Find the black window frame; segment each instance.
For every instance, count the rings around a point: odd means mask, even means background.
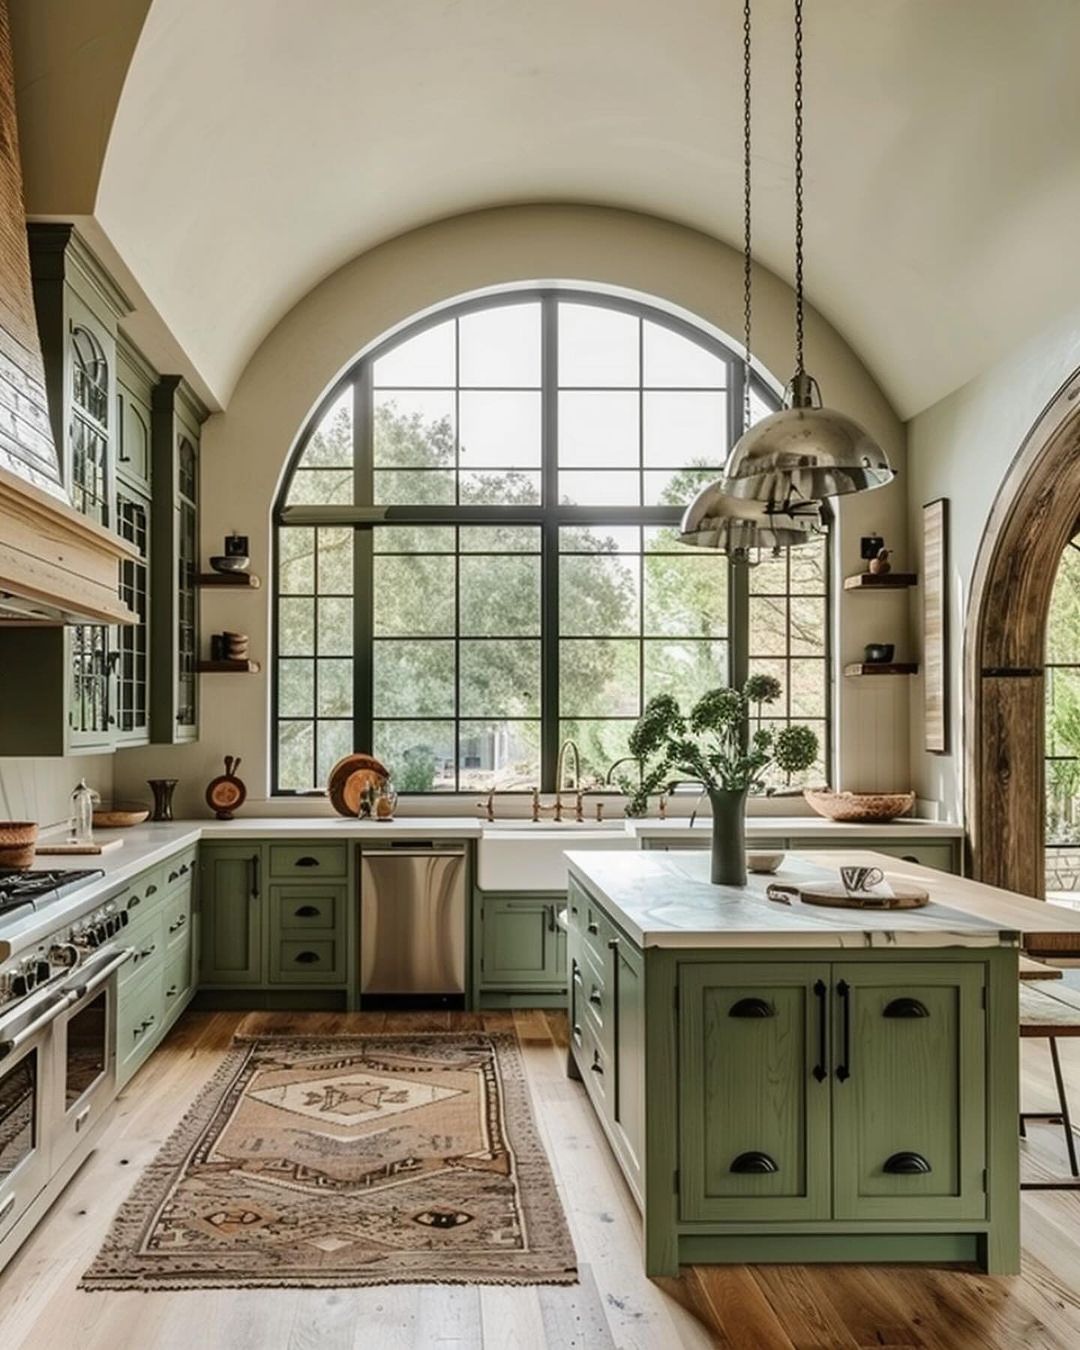
[[[280,788],[279,783],[280,535],[283,526],[353,527],[353,743],[355,748],[371,749],[373,722],[373,607],[370,602],[374,527],[381,525],[536,525],[541,535],[541,770],[539,791],[553,792],[560,744],[559,675],[559,527],[671,526],[679,523],[683,506],[587,506],[558,504],[558,304],[567,302],[618,311],[663,326],[721,358],[727,366],[726,396],[729,446],[744,433],[745,369],[742,354],[693,323],[642,299],[569,286],[511,288],[448,304],[402,326],[364,352],[334,383],[311,413],[289,456],[272,512],[272,563],[270,740],[271,796],[289,797],[321,796],[325,790]],[[381,356],[431,328],[476,312],[539,301],[541,309],[541,505],[379,505],[374,503],[373,366]],[[288,505],[293,479],[326,413],[352,390],[354,501],[353,505]],[[745,562],[728,561],[728,682],[740,685],[749,675],[749,572]],[[833,761],[832,538],[825,530],[825,698],[823,759],[831,782]],[[777,393],[755,372],[751,373],[751,393],[773,409],[781,406]],[[457,790],[438,789],[429,794],[446,798],[477,793],[459,785]],[[470,721],[456,710],[453,722]]]

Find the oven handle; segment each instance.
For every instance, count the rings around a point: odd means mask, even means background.
[[[10,1055],[38,1033],[42,1029],[54,1020],[77,1000],[77,996],[71,992],[59,997],[55,1003],[50,1004],[44,1012],[13,1037],[0,1042],[0,1060]]]
[[[79,1001],[95,990],[134,955],[134,948],[126,948],[116,954],[106,962],[104,966],[93,973],[89,979],[73,987],[67,986],[75,1002]]]

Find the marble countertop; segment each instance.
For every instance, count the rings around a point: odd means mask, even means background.
[[[914,818],[903,818],[884,823],[846,823],[831,821],[816,815],[782,816],[748,815],[746,819],[746,832],[748,842],[792,838],[851,840],[856,842],[859,838],[888,839],[935,839],[964,837],[963,827],[955,823]],[[710,816],[698,816],[692,828],[688,817],[661,819],[655,818],[631,819],[626,822],[626,830],[639,838],[701,838],[706,847],[711,826]]]
[[[569,852],[569,869],[604,906],[636,945],[675,948],[852,948],[905,947],[920,948],[1017,946],[1021,937],[1018,929],[935,899],[935,878],[945,876],[926,868],[905,866],[905,879],[915,871],[932,898],[927,906],[913,910],[883,911],[822,908],[793,901],[789,906],[765,898],[769,882],[790,883],[838,879],[835,868],[823,866],[806,855],[791,855],[775,877],[749,876],[746,888],[718,887],[710,884],[708,852]],[[889,858],[868,853],[845,855],[845,861],[872,861],[883,867],[887,878],[896,875]],[[966,883],[950,876],[952,895]]]

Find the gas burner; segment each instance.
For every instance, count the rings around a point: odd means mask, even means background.
[[[27,907],[31,910],[39,909],[45,904],[52,903],[95,878],[103,875],[102,869],[48,870],[19,871],[0,869],[0,916],[10,916],[12,912]]]

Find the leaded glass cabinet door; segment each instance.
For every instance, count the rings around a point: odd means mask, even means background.
[[[125,560],[121,565],[121,598],[138,617],[138,623],[113,630],[117,657],[115,664],[116,686],[116,739],[125,744],[143,744],[149,739],[149,567],[150,499],[144,494],[122,484],[117,491],[117,532],[140,551],[138,559]]]
[[[197,454],[193,443],[187,436],[180,436],[178,455],[177,601],[176,655],[177,669],[177,698],[176,723],[178,740],[194,739],[197,729],[197,686],[196,669],[198,636],[197,615],[198,603]]]

